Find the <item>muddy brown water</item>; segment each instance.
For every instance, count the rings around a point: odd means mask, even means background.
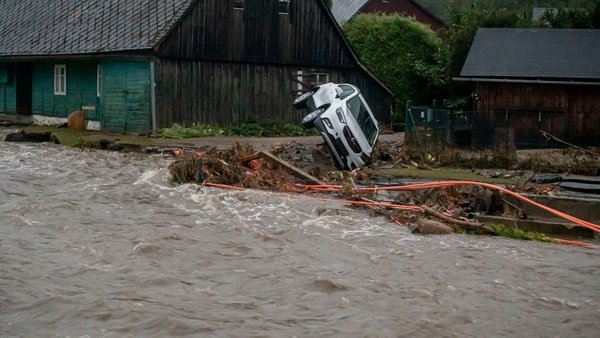
[[[513,336],[526,337],[596,337],[600,329],[600,253],[594,250],[497,238],[459,235],[429,236],[411,235],[407,229],[363,212],[346,211],[335,201],[257,191],[226,191],[187,185],[175,186],[168,182],[168,158],[66,148],[48,144],[0,143],[0,337],[163,337],[172,336],[279,337],[283,336],[456,337]]]

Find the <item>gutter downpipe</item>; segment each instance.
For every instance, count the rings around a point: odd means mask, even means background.
[[[150,64],[151,87],[151,103],[152,125],[152,131],[154,134],[157,130],[157,124],[156,107],[156,103],[155,101],[156,97],[155,90],[156,92],[155,73],[155,68],[154,61],[151,61]]]
[[[570,85],[600,85],[600,82],[594,82],[572,81],[563,81],[541,80],[514,80],[510,79],[490,78],[485,78],[463,77],[455,77],[451,80],[457,81],[468,82],[485,82],[508,83],[520,83],[543,84],[547,84]]]

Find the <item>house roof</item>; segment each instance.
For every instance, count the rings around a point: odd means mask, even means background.
[[[581,80],[600,80],[600,30],[596,29],[525,29],[503,28],[480,28],[477,32],[470,50],[460,75],[462,79],[471,78],[475,81],[479,78],[519,79]]]
[[[151,49],[171,28],[185,12],[193,0],[1,0],[0,5],[0,56],[59,55],[114,52],[129,50],[138,50]]]
[[[369,0],[333,0],[332,3],[331,11],[335,19],[339,25],[342,25],[353,17]]]
[[[335,19],[339,25],[342,25],[351,19],[355,15],[363,9],[363,8],[373,0],[332,0],[332,4],[331,11]],[[443,22],[439,18],[425,7],[421,5],[415,1],[411,0],[403,0],[407,3],[420,9],[434,20],[438,21],[443,26]],[[389,0],[392,1],[400,1],[398,0]]]

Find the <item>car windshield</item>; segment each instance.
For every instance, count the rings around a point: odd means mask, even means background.
[[[342,94],[338,97],[342,100],[353,94],[355,91],[353,87],[348,85],[341,85],[337,86],[341,89],[342,89]]]
[[[366,108],[361,99],[359,95],[357,95],[347,101],[347,106],[353,116],[362,130],[369,144],[372,145],[375,141],[377,134],[377,128],[369,113]]]

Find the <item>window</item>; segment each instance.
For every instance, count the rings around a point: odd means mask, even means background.
[[[244,10],[245,6],[244,1],[246,0],[233,0],[233,5],[234,9],[240,10]]]
[[[97,65],[97,97],[100,97],[101,95],[101,70],[100,65]]]
[[[292,82],[296,83],[297,90],[296,93],[298,95],[319,85],[329,82],[329,75],[330,74],[313,70],[304,71],[300,70],[295,73],[296,74],[292,73]]]
[[[58,64],[54,66],[54,94],[57,95],[66,95],[66,65],[62,64]]]
[[[290,10],[290,0],[279,0],[279,14],[289,14]]]

